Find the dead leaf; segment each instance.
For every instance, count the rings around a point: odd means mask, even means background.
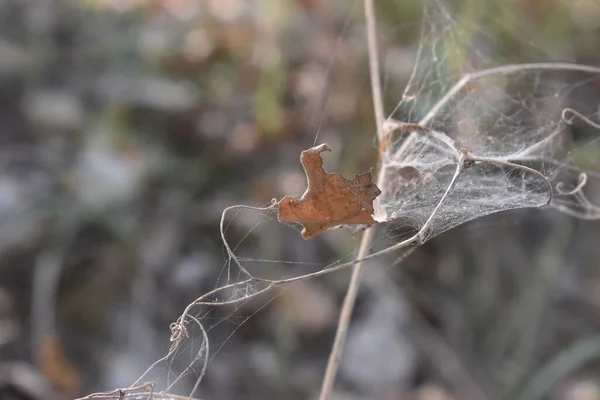
[[[326,143],[301,152],[301,159],[308,181],[308,188],[300,199],[290,196],[286,196],[279,202],[278,221],[283,222],[298,222],[304,226],[302,233],[303,239],[309,239],[334,226],[352,224],[371,224],[376,222],[372,219],[373,209],[373,201],[381,192],[377,186],[372,182],[370,171],[356,176],[351,180],[345,179],[341,174],[325,172],[320,152],[332,150]]]

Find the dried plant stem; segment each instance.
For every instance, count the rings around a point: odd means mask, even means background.
[[[363,263],[361,262],[353,267],[351,278],[341,310],[333,345],[329,357],[320,393],[320,400],[326,400],[330,398],[334,385],[342,350],[356,301],[362,275]],[[384,140],[384,116],[378,53],[373,0],[364,0],[364,9],[366,22],[370,77],[377,132],[377,136],[380,143]],[[368,255],[375,233],[375,226],[371,226],[364,232],[358,254],[356,259],[363,259]],[[379,170],[377,186],[384,187],[385,175]]]
[[[348,328],[352,315],[358,292],[363,271],[363,261],[353,267],[351,278],[349,284],[340,313],[333,345],[329,357],[321,389],[320,400],[326,400],[330,398],[332,392],[339,363]],[[371,226],[364,232],[357,257],[359,259],[363,259],[368,255],[371,244],[375,234],[375,226]]]
[[[385,121],[381,88],[380,68],[376,32],[376,25],[373,0],[364,0],[364,8],[367,32],[367,41],[369,61],[369,66],[371,87],[377,134],[378,140],[383,141],[385,133],[383,127]]]

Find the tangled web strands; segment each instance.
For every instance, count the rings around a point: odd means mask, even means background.
[[[586,219],[600,219],[600,131],[590,120],[597,120],[600,103],[600,68],[564,63],[523,64],[484,68],[490,65],[486,56],[469,45],[476,35],[457,32],[449,15],[438,1],[426,1],[422,41],[414,73],[401,100],[396,106],[387,123],[388,137],[382,157],[385,187],[376,202],[377,220],[394,220],[418,230],[427,224],[423,239],[429,238],[470,220],[503,210],[549,205],[574,216]],[[467,152],[466,162],[453,183],[458,161],[463,152]],[[451,38],[441,45],[441,37]]]
[[[401,124],[387,123],[392,132],[383,156],[383,172],[388,183],[382,190],[377,207],[385,219],[397,219],[417,229],[424,225],[446,192],[455,172],[458,158],[462,151],[468,151],[468,159],[458,178],[432,220],[427,236],[433,236],[469,220],[499,211],[517,208],[542,206],[547,204],[577,217],[588,219],[600,219],[600,207],[592,199],[597,198],[600,185],[600,136],[596,128],[575,110],[586,110],[590,105],[579,104],[575,99],[588,98],[585,93],[591,86],[600,84],[600,75],[577,71],[525,68],[508,73],[497,73],[475,81],[466,91],[455,96],[423,125],[423,129]]]

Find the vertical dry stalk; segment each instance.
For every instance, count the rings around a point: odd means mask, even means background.
[[[330,399],[334,384],[343,346],[352,315],[358,292],[362,275],[363,263],[358,263],[353,268],[352,275],[339,317],[336,334],[325,373],[320,394],[320,400]],[[367,33],[370,77],[378,140],[381,142],[384,138],[384,115],[381,91],[381,84],[375,22],[373,0],[364,0],[364,5]],[[368,255],[376,229],[374,225],[367,229],[363,235],[357,258],[362,259]],[[382,188],[385,184],[383,172],[379,170],[377,186]]]

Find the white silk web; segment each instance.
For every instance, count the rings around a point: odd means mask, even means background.
[[[400,102],[396,106],[387,123],[388,137],[382,159],[385,184],[376,206],[376,218],[381,221],[397,220],[400,225],[420,230],[419,242],[473,219],[503,210],[550,205],[573,216],[588,219],[600,219],[600,210],[597,191],[600,185],[600,164],[594,156],[600,154],[600,132],[592,121],[600,103],[600,68],[564,63],[539,63],[496,66],[473,43],[490,41],[481,30],[473,29],[456,30],[451,15],[438,1],[430,1],[426,3],[421,45],[413,75]],[[481,48],[494,49],[490,44]],[[457,165],[462,156],[462,165]]]
[[[469,220],[502,210],[549,205],[579,218],[600,219],[600,209],[588,195],[589,190],[597,190],[600,174],[590,168],[589,154],[598,154],[599,138],[590,121],[570,107],[574,106],[571,96],[579,96],[600,79],[599,71],[573,65],[541,64],[501,68],[487,76],[469,75],[471,85],[467,90],[447,99],[434,115],[421,125],[415,126],[389,121],[390,139],[383,155],[383,167],[386,183],[378,200],[378,217],[384,220],[396,219],[415,228],[421,228],[439,206],[425,235],[431,237]],[[455,182],[451,185],[459,158],[464,153],[464,164]]]

